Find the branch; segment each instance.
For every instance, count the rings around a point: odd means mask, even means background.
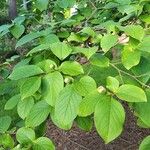
[[[118,72],[120,76],[122,72],[124,74],[128,76],[129,76],[135,80],[144,87],[149,88],[150,88],[150,86],[145,84],[141,81],[138,79],[137,78],[137,77],[124,71],[120,69],[116,66],[114,64],[110,63],[111,66],[118,71]]]

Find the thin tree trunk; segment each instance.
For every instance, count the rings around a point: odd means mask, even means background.
[[[11,20],[15,19],[17,16],[17,7],[16,0],[9,0],[9,9],[8,12],[10,21]]]

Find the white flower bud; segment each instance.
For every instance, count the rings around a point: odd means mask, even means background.
[[[105,93],[106,91],[106,90],[103,86],[99,86],[97,89],[98,92],[101,93]]]

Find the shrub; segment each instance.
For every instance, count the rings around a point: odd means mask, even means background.
[[[122,104],[126,102],[137,118],[137,123],[139,127],[146,128],[150,128],[150,84],[150,61],[149,57],[150,53],[150,41],[149,30],[150,18],[148,14],[150,13],[150,3],[146,0],[136,1],[138,0],[112,0],[100,1],[84,0],[80,1],[70,0],[45,1],[37,0],[33,5],[33,9],[30,9],[28,13],[15,19],[11,24],[0,26],[0,33],[1,37],[7,34],[17,41],[15,47],[17,55],[12,55],[11,59],[7,60],[0,66],[2,79],[0,86],[0,93],[2,108],[4,104],[4,110],[0,118],[0,131],[1,133],[0,142],[3,148],[10,148],[14,150],[25,149],[31,149],[50,150],[55,149],[53,143],[47,138],[43,136],[44,128],[46,124],[47,120],[51,120],[56,126],[65,130],[70,130],[75,121],[78,127],[86,131],[90,131],[94,125],[97,131],[106,144],[117,138],[122,132],[125,120],[125,111]],[[140,150],[145,150],[150,148],[150,139],[148,135],[144,140],[140,146]]]

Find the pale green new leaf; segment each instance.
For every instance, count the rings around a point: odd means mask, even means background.
[[[24,99],[31,96],[37,91],[38,91],[39,87],[40,89],[41,81],[41,77],[31,77],[26,80],[25,81],[21,87],[20,90],[22,100],[23,99]]]
[[[66,86],[60,93],[58,98],[56,102],[55,109],[55,113],[57,120],[61,123],[59,124],[67,125],[71,123],[76,118],[79,105],[82,99],[82,97],[77,93],[76,92],[73,87],[72,85],[68,85],[70,86]]]
[[[61,90],[63,89],[64,85],[63,76],[58,72],[52,72],[54,73],[50,73],[45,76],[42,81],[42,92],[43,100],[45,100],[49,105],[54,106],[57,98],[58,98],[58,96]]]
[[[136,86],[128,84],[123,84],[125,85],[120,86],[117,92],[116,91],[116,95],[119,99],[124,100],[128,102],[146,102],[147,100],[146,94],[145,94],[144,90]]]
[[[76,76],[84,73],[84,71],[82,67],[78,62],[74,61],[66,61],[64,62],[63,62],[59,68],[62,73],[72,76]]]
[[[97,103],[94,114],[94,120],[96,128],[99,134],[103,139],[106,142],[104,143],[108,143],[112,141],[120,135],[123,129],[123,125],[125,120],[125,113],[124,109],[120,103],[116,100],[108,96],[104,96],[102,100]]]

